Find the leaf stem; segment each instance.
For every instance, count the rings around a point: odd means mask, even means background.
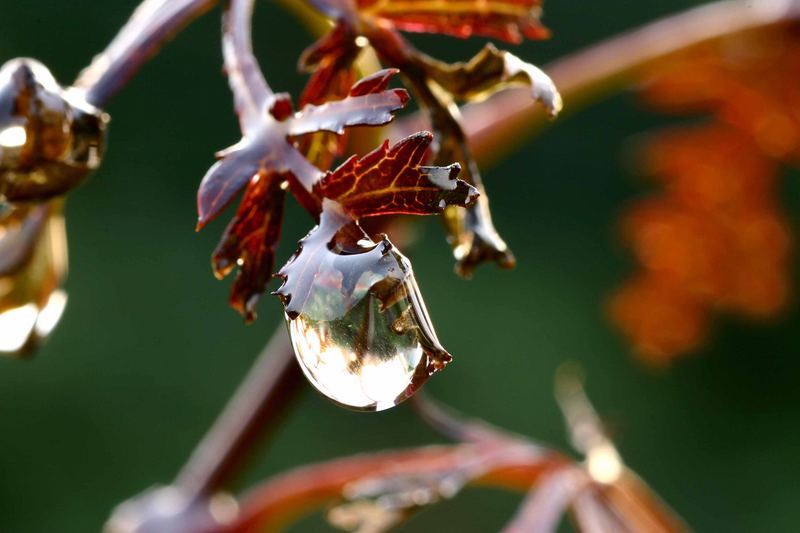
[[[230,88],[234,95],[235,104],[243,129],[256,126],[262,122],[261,114],[265,104],[273,95],[254,55],[252,46],[251,23],[255,0],[229,0],[226,2],[223,23],[223,55],[225,68]]]

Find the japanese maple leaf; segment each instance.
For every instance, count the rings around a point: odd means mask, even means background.
[[[441,213],[447,205],[467,206],[473,204],[479,195],[477,189],[456,178],[461,166],[455,163],[447,167],[428,167],[421,164],[434,137],[430,132],[420,132],[404,139],[392,146],[386,141],[377,149],[361,158],[353,156],[316,183],[315,191],[322,196],[336,200],[354,218],[376,215],[403,214],[425,215]]]
[[[243,124],[246,133],[240,142],[219,153],[220,160],[210,168],[202,180],[198,193],[198,229],[217,216],[247,184],[257,174],[280,174],[297,181],[308,191],[324,174],[306,159],[293,143],[295,138],[308,134],[323,131],[339,134],[343,133],[346,127],[361,125],[382,125],[392,120],[393,114],[407,103],[409,96],[405,89],[387,89],[390,79],[398,72],[395,68],[380,71],[357,82],[345,98],[320,105],[308,104],[296,113],[287,94],[272,95],[267,103],[268,113],[256,124]]]
[[[352,65],[360,45],[369,44],[383,64],[402,69],[406,82],[419,98],[421,107],[428,116],[438,139],[432,158],[435,163],[460,162],[464,170],[462,178],[481,193],[478,203],[465,211],[455,206],[444,211],[445,223],[460,274],[468,277],[479,263],[492,260],[504,268],[514,267],[515,261],[512,253],[493,225],[488,199],[477,167],[466,144],[457,113],[453,113],[453,101],[475,101],[510,86],[528,85],[533,97],[544,105],[552,118],[561,110],[561,98],[551,79],[541,70],[509,53],[488,45],[468,62],[450,64],[438,61],[415,49],[397,30],[424,31],[460,36],[487,35],[518,43],[524,38],[543,38],[547,33],[538,22],[541,0],[310,0],[316,8],[338,22],[333,30],[310,48],[305,55],[314,60],[308,63],[314,74],[306,89],[307,94],[333,93]],[[329,145],[328,153],[335,149],[336,145]]]
[[[271,277],[274,265],[275,251],[279,240],[286,192],[284,187],[285,179],[283,175],[273,173],[269,174],[258,174],[252,178],[235,216],[225,231],[212,256],[212,263],[215,274],[220,280],[238,266],[238,273],[232,288],[229,301],[232,307],[241,313],[247,322],[255,320],[255,306]]]

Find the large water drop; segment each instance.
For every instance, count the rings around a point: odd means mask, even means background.
[[[436,337],[408,260],[386,239],[376,243],[355,232],[353,226],[340,227],[328,212],[318,228],[301,242],[301,250],[280,273],[287,280],[279,291],[286,304],[286,318],[295,353],[305,375],[320,392],[341,405],[358,410],[382,410],[392,407],[414,394],[434,372],[440,369],[451,359]]]
[[[59,196],[77,186],[90,171],[98,167],[102,156],[108,115],[86,102],[79,90],[62,88],[44,65],[32,59],[21,58],[9,61],[0,67],[0,199],[10,202],[36,202]]]

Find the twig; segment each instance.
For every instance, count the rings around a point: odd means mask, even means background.
[[[286,330],[281,325],[262,351],[242,384],[177,476],[175,483],[185,495],[194,498],[209,496],[226,485],[234,476],[254,445],[267,430],[275,427],[304,382],[302,375],[296,363]]]
[[[259,66],[252,49],[251,24],[254,4],[254,0],[228,0],[226,4],[223,23],[223,53],[225,68],[230,88],[234,95],[235,105],[244,131],[261,123],[261,113],[266,102],[273,94]]]
[[[208,11],[216,4],[218,0],[144,0],[105,50],[94,58],[91,64],[81,72],[74,86],[85,91],[87,102],[97,106],[103,106],[128,82],[144,63],[153,57],[166,42],[170,40],[193,20]]]

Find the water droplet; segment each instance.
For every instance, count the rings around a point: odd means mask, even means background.
[[[79,184],[90,170],[97,168],[101,159],[108,116],[85,101],[82,94],[75,89],[62,89],[45,66],[34,60],[25,58],[8,61],[0,69],[0,197],[11,202],[41,201],[62,194]]]
[[[435,334],[408,260],[386,239],[376,243],[367,238],[357,225],[330,212],[328,205],[319,226],[304,239],[297,254],[279,273],[286,280],[278,293],[286,305],[286,318],[295,353],[305,375],[320,392],[341,405],[358,410],[382,410],[392,407],[414,394],[432,374],[450,361],[451,357],[441,346]]]
[[[57,324],[66,305],[67,296],[60,286],[66,274],[66,238],[62,213],[63,200],[54,200],[43,205],[8,208],[0,216],[0,353],[19,356],[28,354],[51,333]]]

